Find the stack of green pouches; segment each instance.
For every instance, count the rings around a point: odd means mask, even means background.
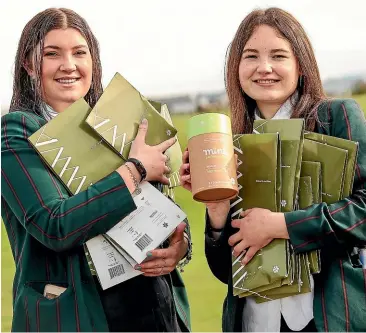
[[[85,100],[81,99],[74,103],[63,112],[43,126],[28,139],[40,155],[69,190],[71,194],[76,194],[113,172],[124,163],[127,155],[118,154],[116,148],[120,149],[135,137],[140,120],[145,116],[149,121],[149,126],[146,137],[146,144],[155,145],[160,143],[172,136],[176,135],[176,131],[138,92],[132,95],[129,88],[119,90],[119,84],[115,85],[115,77],[122,78],[117,74],[98,101],[96,107],[92,110]],[[110,114],[104,110],[112,108],[115,112]],[[95,124],[94,128],[89,124]],[[169,130],[171,135],[166,134]]]
[[[281,182],[281,211],[285,212],[294,210],[297,204],[297,196],[299,185],[303,145],[304,121],[301,119],[287,119],[285,120],[256,120],[254,123],[254,130],[260,133],[279,132],[281,141]],[[287,297],[289,294],[310,289],[310,283],[302,282],[301,271],[306,272],[305,267],[307,264],[306,258],[296,257],[292,249],[288,244],[290,261],[289,272],[288,276],[283,279],[280,285],[273,284],[270,288],[262,289],[256,298],[257,303],[273,299]],[[239,296],[244,297],[249,296],[248,292]]]
[[[305,133],[303,156],[299,189],[299,209],[303,209],[315,203],[326,202],[330,204],[350,195],[352,189],[358,148],[358,143],[352,141],[314,133]],[[300,290],[291,292],[287,296],[290,296],[310,291],[309,286],[310,274],[315,274],[320,272],[320,250],[299,255],[302,261],[301,272]],[[262,297],[256,297],[257,303],[286,296],[286,294],[274,295],[274,288],[260,295]],[[288,288],[283,286],[281,289]]]
[[[279,137],[278,133],[267,133],[262,135],[252,134],[238,135],[234,137],[233,143],[235,152],[238,156],[238,174],[239,192],[238,197],[232,200],[231,205],[233,219],[240,218],[240,212],[253,207],[266,208],[272,211],[280,211],[280,182],[281,178],[280,165],[280,155],[281,151]],[[288,276],[289,259],[288,252],[288,243],[280,239],[276,239],[258,252],[246,266],[241,266],[242,253],[238,258],[232,257],[233,287],[234,296],[247,292],[251,295],[257,295],[257,288],[265,288],[273,285],[281,285],[281,280]]]
[[[312,273],[312,270],[317,273],[320,271],[320,258],[316,250],[309,253],[299,254],[295,255],[292,249],[292,255],[295,274],[294,283],[284,285],[279,288],[272,289],[264,292],[260,297],[256,297],[256,302],[261,303],[267,301],[310,292],[311,290],[310,274]],[[306,171],[312,174],[317,181],[314,182],[317,189],[313,190],[312,179],[310,176],[300,176],[298,195],[298,205],[300,209],[305,208],[313,204],[316,193],[319,197],[320,169],[320,163],[313,163],[316,165],[308,165],[314,162],[306,162],[302,161],[301,166],[301,175]]]
[[[148,120],[149,126],[145,141],[150,145],[156,145],[168,139],[176,136],[177,132],[169,120],[165,119],[169,113],[166,106],[163,109],[164,116],[158,112],[148,99],[143,96],[120,74],[117,72],[106,88],[87,118],[86,122],[125,160],[128,158],[131,145],[137,133],[140,122],[144,117]],[[181,160],[181,151],[176,148],[170,154],[177,154]],[[172,169],[171,163],[176,160],[172,157],[166,164]]]
[[[352,189],[354,180],[354,176],[357,158],[358,148],[358,142],[353,141],[335,137],[320,134],[311,132],[307,132],[304,136],[306,139],[318,142],[330,146],[339,148],[347,151],[347,157],[345,169],[345,173],[343,181],[343,188],[342,197],[347,197],[352,193]]]

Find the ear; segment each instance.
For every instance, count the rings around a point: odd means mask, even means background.
[[[30,59],[26,59],[26,60],[23,65],[24,68],[27,72],[30,77],[33,78],[35,77],[35,72],[34,74],[33,66],[29,60]]]

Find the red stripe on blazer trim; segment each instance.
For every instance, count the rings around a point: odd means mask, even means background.
[[[59,301],[59,300],[60,299],[56,298],[56,310],[57,324],[57,328],[58,332],[61,332],[60,314]]]
[[[50,178],[54,185],[57,190],[61,200],[62,198],[63,200],[63,195],[60,188],[57,183],[56,184],[55,178],[51,173],[47,166],[46,166],[48,174],[49,174]]]
[[[56,183],[52,174],[51,174],[49,169],[47,165],[45,165],[48,173],[54,185],[58,192],[61,199],[63,198],[61,191],[59,187]],[[25,116],[22,116],[22,120],[23,130],[24,138],[27,138],[26,127],[25,120]],[[32,147],[29,142],[28,140],[28,144],[31,148]]]
[[[5,142],[7,148],[10,149],[9,142],[8,144],[7,128],[7,122],[5,118],[3,118],[3,127]]]
[[[358,176],[359,180],[363,179],[362,178],[359,166],[356,162],[356,172]]]
[[[23,133],[24,137],[27,137],[25,122],[25,118],[26,119],[24,115],[22,115],[22,121],[23,129]],[[31,146],[31,145],[28,140],[28,146],[32,147]]]
[[[37,332],[40,332],[40,316],[39,309],[40,297],[37,301],[36,306],[36,320],[37,328]]]
[[[52,214],[51,217],[54,218],[54,217],[58,218],[63,217],[75,210],[84,206],[91,202],[92,202],[104,196],[119,190],[125,188],[126,186],[124,183],[123,185],[119,185],[118,187],[113,188],[98,195],[89,199],[86,201],[76,206],[71,208],[67,211],[61,214],[55,215]]]
[[[85,225],[77,229],[76,229],[63,237],[59,238],[61,237],[53,236],[48,234],[38,225],[33,221],[30,221],[43,235],[50,239],[54,239],[58,241],[62,241],[68,238],[78,232],[92,225],[106,217],[109,214],[107,213],[89,222]]]
[[[27,116],[28,114],[41,128],[42,126],[42,125],[32,112],[27,112]]]
[[[313,216],[307,217],[297,221],[295,221],[287,225],[287,227],[291,227],[304,222],[310,220],[315,219],[320,217],[320,215],[316,215],[318,216]]]
[[[71,257],[69,257],[70,265],[70,269],[72,281],[73,290],[74,292],[75,304],[75,308],[76,324],[77,332],[80,332],[80,324],[78,310],[78,305],[76,291],[75,286],[74,275],[72,261]]]
[[[307,245],[315,242],[319,240],[320,238],[321,240],[321,236],[319,236],[315,238],[307,241],[298,245],[294,246],[295,249],[303,247]],[[327,236],[335,232],[332,230],[329,231],[324,234]]]
[[[345,306],[345,310],[346,326],[346,332],[349,332],[350,327],[349,317],[349,313],[348,300],[346,288],[344,272],[342,262],[342,260],[339,260],[341,274],[342,286],[343,293]]]
[[[347,199],[350,200],[343,206],[338,208],[333,211],[331,211],[329,210],[330,215],[333,215],[341,211],[347,207],[352,204],[354,204],[354,203],[351,199]]]
[[[13,239],[14,246],[14,250],[15,260],[17,260],[18,255],[18,251],[17,242],[14,230],[12,224],[9,219],[9,212],[6,201],[3,206],[4,207],[6,222],[9,226],[11,230],[11,234]],[[3,196],[2,199],[3,200],[4,200]]]
[[[20,200],[10,182],[2,168],[1,172],[7,184],[11,190],[18,203],[20,207],[23,212],[25,218],[27,219],[25,208],[23,206]]]
[[[331,107],[331,100],[330,102],[329,100],[327,109],[328,117],[328,122],[330,125],[331,117],[330,111]]]
[[[349,140],[352,140],[351,129],[351,128],[347,114],[347,111],[345,106],[343,102],[342,104],[342,107],[347,127],[348,137]]]
[[[51,218],[56,218],[63,217],[73,211],[88,204],[89,203],[102,197],[106,195],[114,192],[126,187],[127,185],[123,184],[115,188],[109,190],[102,193],[97,196],[93,197],[86,201],[76,206],[71,208],[67,211],[61,214],[55,215],[51,212],[50,208],[45,205],[42,199],[38,190],[26,169],[14,150],[10,149],[16,157],[23,170],[35,191],[38,198],[43,208],[44,208],[51,214]],[[34,225],[46,236],[50,238],[55,238],[59,240],[63,240],[67,238],[72,234],[80,230],[80,228],[71,232],[63,238],[58,239],[58,238],[53,236],[51,237],[39,226],[32,221],[29,221]],[[88,223],[88,224],[81,228],[82,229],[87,226],[91,223],[96,222],[92,221]],[[24,215],[26,215],[24,208],[23,209]],[[13,188],[13,192],[15,196],[15,192]],[[18,203],[20,204],[19,198]],[[9,186],[11,186],[9,182]]]
[[[320,217],[322,216],[318,215],[316,216],[312,216],[296,221],[293,222],[287,225],[287,227],[291,227],[298,224],[302,223],[309,220],[315,219]],[[329,214],[332,215],[333,215],[341,211],[347,207],[352,204],[354,204],[353,200],[349,199],[348,198],[348,202],[343,206],[338,208],[333,211],[330,211],[329,209]]]
[[[28,298],[29,297],[25,296],[24,301],[24,305],[26,320],[26,332],[29,332],[30,330],[29,316],[28,307]]]
[[[57,217],[62,217],[69,213],[70,212],[87,204],[88,203],[100,198],[101,197],[105,195],[125,187],[127,186],[124,184],[117,187],[108,191],[104,192],[99,195],[92,198],[81,204],[70,209],[70,210],[58,215],[54,215],[51,210],[43,201],[41,194],[39,193],[38,189],[35,185],[33,180],[19,157],[13,149],[10,149],[15,156],[28,179],[32,186],[43,208],[44,208],[50,213],[52,218]],[[27,137],[24,138],[27,139]],[[47,170],[48,172],[48,167]]]
[[[38,190],[24,165],[19,157],[15,151],[15,150],[11,149],[8,144],[6,132],[6,123],[4,120],[4,130],[5,140],[7,144],[8,148],[13,154],[17,160],[24,172],[32,186],[43,208],[44,208],[50,213],[52,218],[56,218],[63,217],[70,213],[71,212],[76,209],[84,206],[89,203],[102,197],[106,195],[114,192],[126,187],[125,183],[121,185],[109,190],[102,193],[96,196],[91,198],[85,202],[69,209],[69,210],[61,214],[55,215],[54,215],[49,207],[45,205],[41,196]],[[27,139],[26,136],[25,139]]]
[[[329,331],[328,327],[327,314],[326,315],[325,301],[324,288],[322,285],[321,290],[321,296],[322,310],[324,325],[325,332],[327,332]]]
[[[73,231],[61,238],[54,236],[50,235],[44,231],[41,227],[32,220],[29,222],[32,224],[44,235],[49,239],[64,240],[81,230],[88,227],[90,225],[92,225],[102,219],[108,215],[108,213],[102,216],[95,219],[91,221],[87,224]],[[2,169],[2,173],[5,179],[17,200],[28,222],[29,219],[26,217],[26,213],[25,210],[10,183]]]
[[[42,207],[45,209],[51,214],[52,212],[50,208],[44,204],[43,200],[40,193],[39,193],[38,189],[35,185],[33,180],[22,162],[17,154],[14,149],[9,149],[9,151],[11,151],[17,160],[22,169],[24,173],[28,179],[30,183],[33,188],[34,192],[35,192],[38,199]]]
[[[359,221],[355,224],[346,229],[347,232],[354,230],[353,229],[366,222],[366,218],[363,219]]]
[[[102,193],[96,196],[91,198],[84,202],[76,206],[71,208],[67,211],[63,213],[55,215],[48,206],[46,206],[38,190],[29,174],[24,165],[14,150],[10,149],[15,156],[28,179],[32,186],[39,200],[39,201],[43,208],[44,208],[51,214],[51,218],[58,218],[63,217],[75,210],[84,206],[91,202],[92,202],[104,196],[124,188],[127,186],[124,184],[118,186]]]

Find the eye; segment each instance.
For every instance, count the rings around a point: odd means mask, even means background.
[[[275,55],[272,57],[275,59],[283,59],[287,58],[287,56],[279,54]]]
[[[245,54],[244,59],[256,59],[257,57],[257,56],[252,54],[250,55],[246,55]]]
[[[51,51],[52,52],[47,52],[43,55],[46,57],[54,57],[58,55],[57,52]]]
[[[86,51],[80,50],[75,53],[77,55],[85,55],[88,53]]]

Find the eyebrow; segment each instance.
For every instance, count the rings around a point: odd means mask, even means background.
[[[271,53],[275,53],[279,52],[290,53],[289,51],[284,49],[278,48],[276,49],[274,49],[269,52]],[[244,49],[243,53],[250,52],[255,53],[259,53],[259,51],[255,49]]]
[[[58,46],[54,45],[48,45],[43,48],[45,49],[49,48],[58,50],[62,49]],[[72,49],[87,48],[88,48],[88,46],[83,44],[79,45],[72,47]]]

